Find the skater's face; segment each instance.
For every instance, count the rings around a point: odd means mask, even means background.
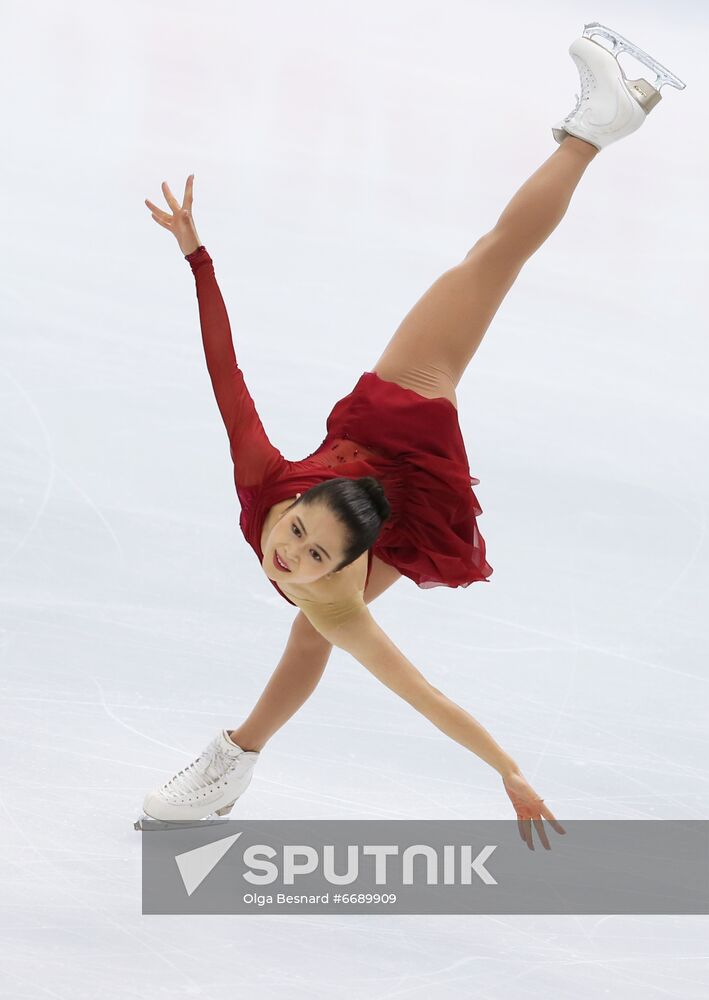
[[[262,567],[270,579],[285,584],[309,584],[334,573],[335,568],[343,559],[346,540],[344,527],[324,504],[315,503],[308,506],[298,505],[286,510],[274,525],[266,541]],[[289,572],[274,565],[275,552],[288,567]]]

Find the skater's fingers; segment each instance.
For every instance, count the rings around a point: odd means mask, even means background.
[[[566,831],[562,825],[557,821],[555,817],[547,806],[542,806],[540,811],[542,816],[546,819],[557,833],[566,834]]]
[[[529,849],[534,850],[531,828],[531,820],[527,819],[521,820],[521,824],[524,834],[524,839]]]
[[[169,223],[165,222],[159,218],[153,213],[152,217],[157,223],[168,230],[172,232],[172,228]]]
[[[172,193],[167,183],[168,182],[162,182],[162,188],[164,196],[173,213],[179,210],[181,206],[179,204]]]
[[[159,208],[146,198],[145,203],[149,208],[153,214],[161,218],[166,221],[170,219],[170,215]]]
[[[534,818],[534,825],[537,831],[538,836],[545,850],[551,850],[550,846],[542,820]]]
[[[191,212],[193,199],[193,182],[194,176],[192,173],[187,179],[185,186],[185,192],[183,200],[183,208]]]

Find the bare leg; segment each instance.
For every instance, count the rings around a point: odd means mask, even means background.
[[[559,147],[550,155],[513,196],[491,231],[482,236],[461,262],[441,275],[414,306],[399,326],[373,370],[382,378],[413,389],[427,397],[444,396],[456,405],[455,388],[478,347],[492,319],[525,262],[551,234],[565,214],[574,191],[587,167],[598,151],[593,145],[568,135]]]
[[[330,656],[332,645],[305,620],[310,635],[301,624],[301,612],[294,621],[286,647],[279,663],[247,719],[236,729],[231,731],[230,735],[233,741],[244,750],[261,750],[269,738],[291,718],[310,696],[321,678]]]

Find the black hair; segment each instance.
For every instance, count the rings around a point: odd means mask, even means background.
[[[341,477],[324,481],[309,489],[286,509],[290,510],[299,503],[306,507],[318,502],[324,503],[346,530],[347,536],[344,558],[331,572],[336,572],[346,567],[372,546],[379,535],[383,524],[391,516],[391,508],[383,488],[379,481],[373,476],[366,476],[355,479]]]

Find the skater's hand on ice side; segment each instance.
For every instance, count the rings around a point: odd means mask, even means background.
[[[162,190],[166,201],[171,210],[171,214],[160,209],[146,198],[145,203],[152,213],[152,217],[157,223],[174,234],[184,256],[195,250],[201,245],[192,216],[193,174],[187,178],[182,206],[171,192],[167,182],[162,182]]]
[[[503,779],[504,787],[516,811],[519,831],[522,839],[534,851],[531,823],[533,820],[540,840],[546,850],[551,850],[542,820],[543,816],[557,833],[566,834],[565,830],[555,818],[542,799],[538,796],[519,771],[504,774]]]

